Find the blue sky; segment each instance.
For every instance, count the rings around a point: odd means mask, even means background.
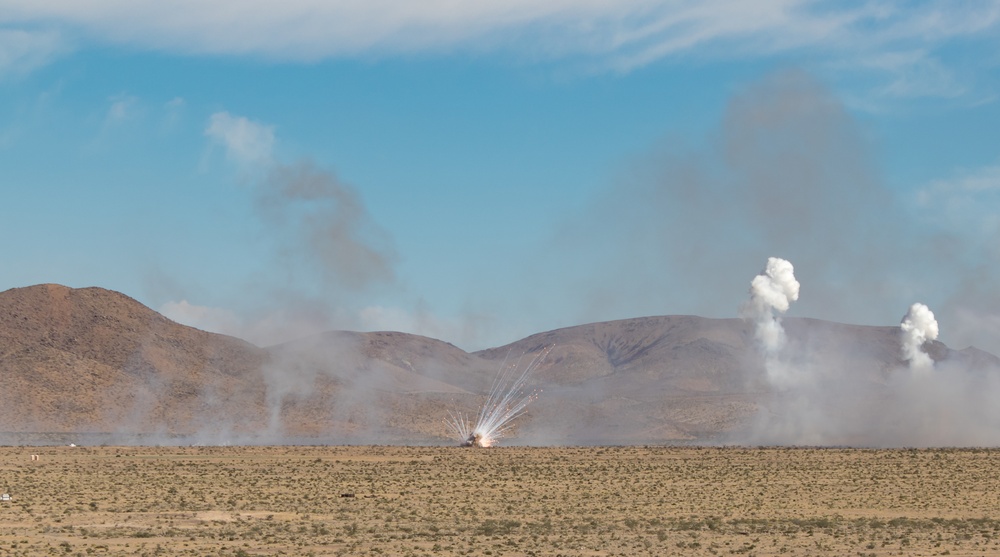
[[[327,329],[400,330],[441,338],[470,350],[502,344],[534,332],[591,321],[678,313],[736,317],[751,281],[771,255],[792,261],[803,292],[788,314],[864,324],[896,325],[912,302],[928,303],[941,324],[941,339],[953,346],[1000,347],[1000,2],[609,1],[365,2],[302,0],[257,3],[214,1],[0,0],[0,156],[5,264],[0,269],[0,289],[50,282],[116,289],[183,323],[239,336],[263,345]]]

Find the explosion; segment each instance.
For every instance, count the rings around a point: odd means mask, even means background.
[[[793,265],[789,261],[775,257],[769,257],[764,271],[751,280],[750,298],[741,309],[742,317],[753,322],[756,340],[765,357],[765,366],[770,382],[781,388],[790,387],[797,379],[795,372],[780,361],[780,354],[787,341],[780,317],[799,296],[800,284],[795,278]]]
[[[474,424],[463,414],[450,412],[446,424],[455,435],[463,447],[490,447],[510,432],[513,426],[513,421],[524,413],[527,406],[538,397],[538,392],[525,393],[524,387],[530,375],[551,350],[551,345],[535,355],[524,369],[519,372],[524,354],[513,364],[508,365],[509,352],[502,363],[486,401],[481,408]]]
[[[900,326],[902,333],[902,346],[903,356],[910,364],[911,369],[915,371],[925,371],[933,368],[934,361],[922,348],[927,341],[935,340],[939,333],[938,324],[932,311],[925,305],[921,303],[914,303],[902,320]]]
[[[776,314],[785,313],[792,302],[798,299],[800,286],[794,275],[794,268],[790,262],[781,258],[769,257],[764,272],[755,277],[751,283],[750,299],[742,309],[743,316],[753,320],[756,325],[755,333],[758,341],[767,353],[775,353],[785,345],[785,333]]]

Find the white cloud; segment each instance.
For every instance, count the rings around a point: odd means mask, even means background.
[[[364,331],[396,331],[429,337],[451,343],[469,351],[498,346],[511,342],[536,331],[519,330],[509,325],[502,325],[490,316],[471,313],[452,317],[435,314],[423,307],[418,307],[412,310],[374,305],[366,307],[359,311],[355,320],[357,329]]]
[[[22,75],[46,64],[63,52],[69,49],[58,32],[45,30],[41,31],[2,27],[3,18],[0,14],[0,77]]]
[[[324,308],[318,309],[293,304],[284,307],[244,312],[239,312],[224,308],[192,304],[186,300],[166,302],[159,307],[159,313],[178,323],[206,331],[236,337],[262,347],[270,346],[335,330],[372,330],[360,325],[365,319],[345,310],[328,311]],[[396,330],[381,328],[377,330]]]
[[[109,98],[110,105],[106,117],[106,124],[111,125],[124,122],[137,116],[139,108],[139,100],[137,97],[123,93]]]
[[[1000,314],[990,313],[989,308],[978,306],[974,307],[960,306],[955,310],[955,315],[952,324],[953,331],[950,332],[950,336],[960,343],[956,348],[962,348],[966,345],[970,345],[996,353],[1000,347]]]
[[[966,88],[955,75],[953,70],[939,59],[922,49],[909,51],[887,52],[863,59],[861,66],[889,76],[890,82],[881,88],[881,93],[889,97],[936,97],[947,98],[960,96],[967,92]]]
[[[359,314],[359,322],[361,330],[370,331],[397,331],[420,335],[447,341],[459,339],[465,336],[464,325],[459,321],[440,318],[425,311],[417,312],[410,312],[400,308],[377,306],[370,306],[361,310]]]
[[[942,203],[950,200],[954,202],[960,200],[964,203],[972,203],[977,196],[1000,192],[1000,165],[995,165],[959,172],[956,176],[946,179],[933,181],[927,186],[917,191],[916,198],[918,205],[931,208],[940,207]]]
[[[979,192],[993,190],[1000,190],[1000,165],[980,168],[972,172],[965,173],[951,182],[940,182],[936,185],[946,189],[972,192]]]
[[[319,315],[287,308],[245,318],[228,309],[193,304],[185,300],[168,302],[159,307],[159,313],[176,322],[205,331],[232,336],[246,340],[259,346],[268,346],[295,339],[307,337],[331,330],[342,329],[365,331],[397,331],[425,336],[451,342],[469,341],[470,328],[466,322],[441,318],[424,311],[411,312],[400,308],[377,306],[366,307],[353,315],[346,312],[339,312],[335,315]]]
[[[278,311],[246,317],[228,309],[216,307],[196,305],[185,300],[168,302],[159,307],[159,313],[178,323],[209,332],[227,335],[242,339],[259,346],[269,346],[299,338],[308,337],[332,329],[331,323],[325,318],[316,318],[304,312]]]
[[[206,331],[229,335],[238,336],[243,332],[243,323],[236,314],[228,310],[192,304],[185,300],[178,301],[171,301],[164,304],[160,307],[159,312],[166,317],[178,323]]]
[[[271,162],[275,139],[274,134],[274,126],[259,123],[242,116],[234,116],[224,111],[211,114],[205,134],[214,141],[224,146],[228,158],[240,164],[265,164]]]
[[[949,179],[935,181],[915,193],[916,210],[925,221],[934,223],[957,237],[963,238],[966,246],[982,244],[989,252],[1000,258],[1000,215],[996,211],[1000,198],[1000,164],[959,172]]]
[[[174,128],[180,120],[184,112],[186,105],[186,101],[181,97],[175,97],[163,104],[162,111],[162,125],[164,130],[170,130]]]
[[[175,97],[164,104],[164,108],[169,111],[177,111],[182,109],[186,105],[186,101],[181,97]]]
[[[802,0],[577,0],[428,0],[420,3],[407,0],[294,0],[247,3],[241,0],[0,0],[0,25],[55,25],[97,41],[186,53],[252,55],[291,60],[309,60],[363,54],[385,55],[432,51],[515,51],[534,57],[593,57],[608,66],[624,71],[665,57],[701,49],[726,57],[815,49],[860,57],[864,53],[913,49],[915,44],[932,45],[967,36],[994,36],[1000,20],[1000,1],[908,1],[831,3]]]

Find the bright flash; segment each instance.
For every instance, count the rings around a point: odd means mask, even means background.
[[[527,406],[538,397],[539,393],[534,391],[526,393],[524,387],[530,375],[551,350],[551,345],[535,355],[521,372],[523,355],[514,363],[508,365],[509,353],[505,358],[492,385],[488,398],[480,410],[477,418],[474,424],[465,414],[449,412],[449,418],[444,421],[464,447],[490,447],[510,432],[513,426],[513,421],[524,413]]]

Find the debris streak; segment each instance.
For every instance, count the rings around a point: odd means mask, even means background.
[[[539,397],[540,391],[525,392],[526,384],[531,374],[551,351],[552,345],[534,355],[522,370],[522,364],[526,354],[521,355],[516,362],[509,363],[510,351],[506,355],[494,380],[487,398],[480,410],[475,422],[461,412],[449,412],[446,424],[459,440],[462,446],[471,447],[491,447],[500,439],[510,433],[517,418],[524,414],[528,405]]]

